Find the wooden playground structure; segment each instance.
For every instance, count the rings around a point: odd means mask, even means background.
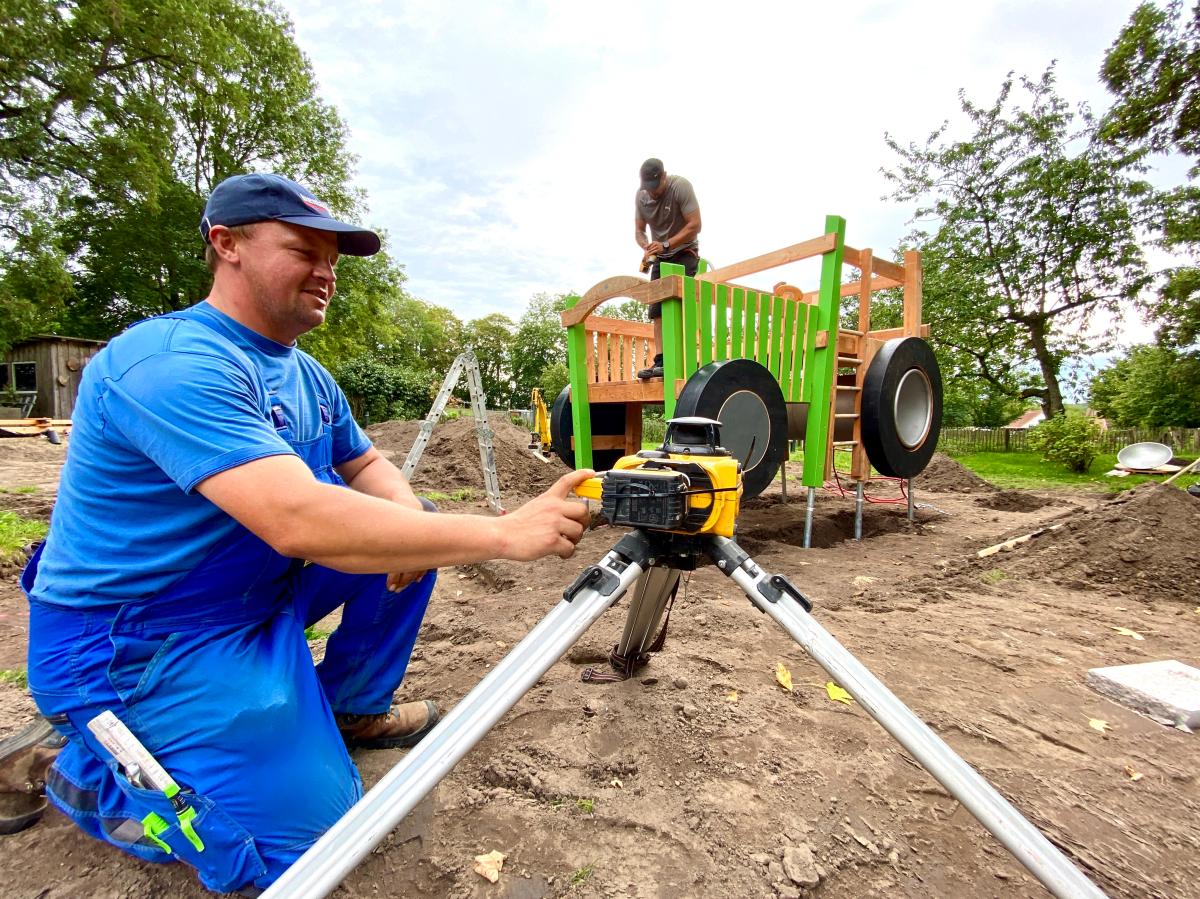
[[[901,265],[875,256],[872,250],[845,246],[845,219],[830,215],[820,236],[731,265],[686,276],[681,267],[664,263],[659,281],[620,275],[596,284],[560,315],[567,332],[570,384],[554,404],[552,429],[556,450],[567,464],[602,469],[642,447],[642,406],[662,403],[665,416],[704,414],[723,420],[722,438],[735,457],[746,460],[748,496],[761,491],[778,470],[789,440],[804,441],[803,483],[811,494],[831,476],[835,448],[851,449],[850,478],[861,487],[874,467],[883,475],[910,479],[927,465],[940,431],[942,381],[926,341],[930,327],[922,322],[922,273],[920,253],[908,251]],[[635,376],[656,354],[652,324],[595,315],[600,305],[620,297],[662,305],[664,379],[640,380]],[[735,283],[740,278],[819,255],[821,262],[820,285],[809,291],[781,282],[766,292]],[[903,318],[900,327],[871,329],[873,294],[890,288],[903,291]],[[739,362],[740,377],[722,378],[719,364],[746,359],[765,370],[763,377],[748,384],[743,378],[751,366]],[[842,300],[858,296],[858,328],[844,328],[839,322]],[[861,279],[842,283],[844,264],[860,269]],[[751,478],[749,471],[760,465],[770,470]],[[777,396],[765,376],[780,388]]]

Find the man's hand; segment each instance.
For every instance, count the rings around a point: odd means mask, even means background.
[[[647,258],[653,255],[657,255],[663,252],[663,246],[661,242],[657,241],[652,241],[645,246],[645,257]]]
[[[428,571],[414,571],[412,572],[395,572],[387,574],[386,587],[389,592],[399,592],[420,579]]]
[[[565,559],[572,555],[590,517],[586,503],[581,500],[568,498],[573,489],[596,473],[591,470],[582,470],[566,474],[545,492],[525,505],[497,521],[503,536],[501,557],[517,561],[530,561],[553,554]]]

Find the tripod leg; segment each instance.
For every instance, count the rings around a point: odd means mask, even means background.
[[[1089,880],[1053,844],[980,775],[961,758],[808,613],[812,604],[783,576],[766,574],[733,540],[716,536],[708,550],[718,568],[741,587],[753,604],[776,620],[825,671],[854,697],[864,709],[898,741],[1014,855],[1049,890],[1058,897],[1105,897],[1103,893]]]
[[[640,530],[626,534],[598,564],[588,569],[564,593],[564,598],[456,707],[266,891],[261,899],[316,899],[332,892],[349,872],[365,857],[580,637],[603,612],[616,603],[649,564],[650,545]]]
[[[634,587],[632,600],[630,601],[622,636],[616,648],[616,655],[622,658],[634,660],[647,650],[653,640],[667,604],[677,591],[681,573],[677,569],[653,567],[642,574]]]

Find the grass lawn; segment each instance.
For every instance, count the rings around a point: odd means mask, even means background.
[[[43,522],[28,520],[10,511],[0,511],[0,561],[5,561],[18,556],[25,546],[44,537],[48,528]]]
[[[1004,488],[1044,488],[1080,486],[1118,492],[1148,481],[1161,483],[1171,475],[1147,475],[1131,474],[1125,477],[1108,477],[1104,473],[1115,468],[1117,461],[1116,454],[1097,456],[1087,473],[1070,472],[1063,465],[1044,461],[1037,454],[1026,452],[977,452],[954,456],[957,461],[984,479]],[[1184,487],[1200,481],[1200,474],[1190,473],[1181,476],[1172,482],[1172,486]]]
[[[1116,454],[1098,455],[1087,474],[1068,471],[1062,464],[1046,462],[1037,454],[1030,452],[978,452],[953,456],[958,462],[986,480],[1002,488],[1022,488],[1029,489],[1077,487],[1118,492],[1149,481],[1162,483],[1171,475],[1142,475],[1132,474],[1122,478],[1105,476],[1105,472],[1114,469],[1117,463]],[[803,450],[790,453],[788,471],[790,480],[798,479],[803,459]],[[846,472],[850,469],[850,452],[838,449],[835,456],[835,465],[839,471]],[[1184,488],[1193,483],[1200,483],[1200,473],[1191,473],[1180,476],[1171,485]],[[920,487],[919,475],[915,486]]]

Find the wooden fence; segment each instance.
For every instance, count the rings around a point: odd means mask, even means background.
[[[989,451],[1031,451],[1027,443],[1029,431],[1021,429],[993,428],[943,428],[937,448],[950,454]],[[1115,454],[1128,445],[1141,442],[1155,442],[1167,445],[1178,455],[1189,455],[1200,454],[1200,429],[1178,428],[1131,428],[1127,429],[1110,429],[1101,433],[1098,442],[1100,453]]]

